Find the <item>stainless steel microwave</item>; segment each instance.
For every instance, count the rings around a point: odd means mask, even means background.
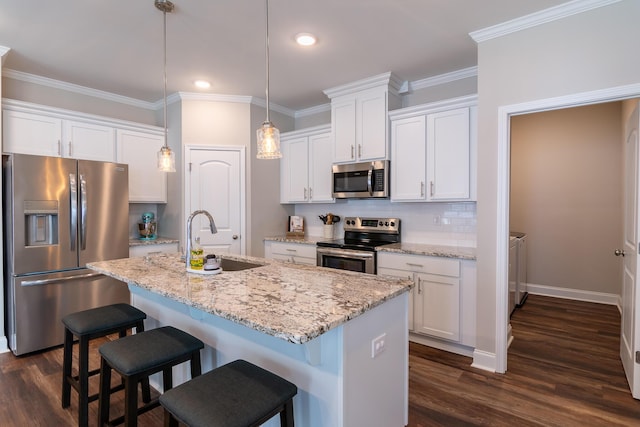
[[[389,198],[389,160],[380,161],[364,162],[352,164],[334,164],[332,167],[332,173],[333,197],[338,199],[351,198]]]

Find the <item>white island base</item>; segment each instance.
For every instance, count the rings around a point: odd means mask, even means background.
[[[304,344],[295,344],[257,331],[130,284],[133,305],[146,312],[148,317],[147,329],[167,325],[179,328],[201,339],[206,344],[202,354],[203,373],[234,360],[242,358],[277,374],[297,385],[298,393],[294,398],[294,411],[295,425],[299,427],[400,427],[408,424],[408,326],[407,321],[408,293],[404,293],[327,332]],[[189,367],[186,363],[174,368],[174,386],[189,379]],[[383,349],[373,358],[373,341],[380,337],[377,343],[384,341]],[[161,376],[157,374],[151,378],[152,385],[161,391]],[[268,421],[264,426],[280,426],[277,416]]]

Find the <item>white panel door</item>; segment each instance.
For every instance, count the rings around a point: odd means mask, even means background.
[[[638,255],[638,148],[639,109],[637,105],[625,127],[625,135],[626,139],[625,150],[624,227],[624,268],[623,275],[620,355],[624,369],[632,394],[634,398],[640,399],[640,368],[636,360],[636,356],[640,350],[640,319],[637,312],[639,294],[637,290]]]
[[[200,237],[200,243],[206,253],[224,253],[243,254],[246,246],[241,243],[243,226],[244,172],[244,149],[203,147],[202,148],[190,147],[186,154],[187,167],[186,188],[185,219],[195,210],[206,210],[213,216],[217,229],[217,234],[211,234],[208,219],[203,215],[197,215],[194,219],[192,226],[192,238]]]

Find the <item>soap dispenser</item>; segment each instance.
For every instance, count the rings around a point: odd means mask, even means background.
[[[202,270],[204,265],[204,253],[203,249],[200,244],[200,237],[196,237],[194,242],[191,248],[190,267],[193,270]]]

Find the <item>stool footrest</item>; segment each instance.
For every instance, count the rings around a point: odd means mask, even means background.
[[[160,404],[157,398],[156,398],[142,406],[137,409],[137,415],[141,415],[160,406]],[[120,425],[124,423],[125,416],[123,415],[110,420],[105,424],[108,426],[115,426]]]

